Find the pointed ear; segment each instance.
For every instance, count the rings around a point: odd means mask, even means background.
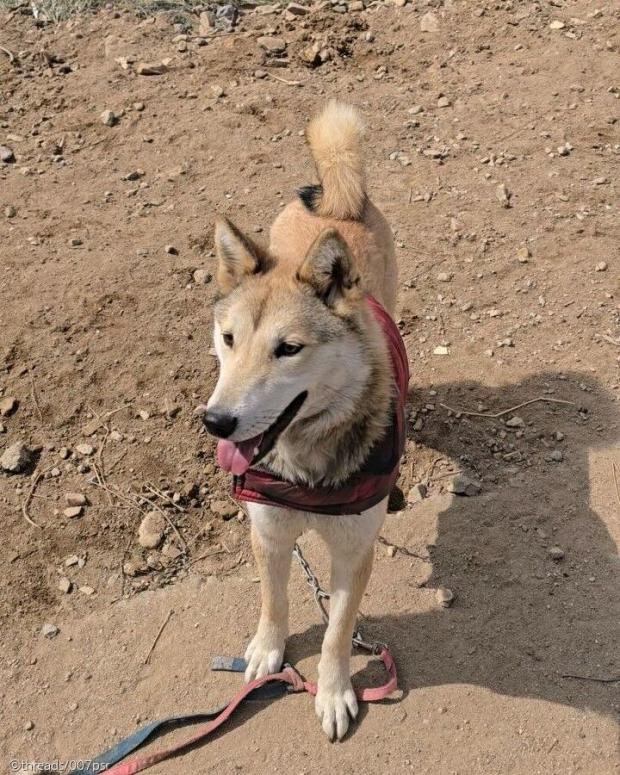
[[[333,229],[327,229],[320,234],[310,248],[297,275],[299,280],[310,285],[327,306],[335,308],[344,300],[352,301],[361,297],[359,273],[347,244],[339,232]]]
[[[215,224],[215,245],[218,263],[217,281],[221,292],[226,295],[237,286],[245,276],[266,271],[270,264],[267,254],[258,246],[254,243],[226,218],[218,217]]]

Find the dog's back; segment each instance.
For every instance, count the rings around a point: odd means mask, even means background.
[[[326,228],[336,228],[345,239],[357,263],[365,289],[375,296],[390,313],[394,313],[398,281],[392,234],[386,219],[368,198],[366,192],[363,150],[364,125],[358,113],[352,106],[332,100],[322,112],[308,125],[307,136],[320,183],[314,186],[307,186],[299,190],[299,198],[290,203],[280,214],[272,225],[270,236],[270,248],[280,261],[292,264],[296,268],[317,236]]]

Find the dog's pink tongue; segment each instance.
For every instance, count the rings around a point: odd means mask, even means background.
[[[222,438],[218,443],[217,448],[217,457],[220,467],[228,471],[237,476],[244,474],[248,469],[259,447],[262,436],[260,435],[251,439],[241,442],[236,443]]]

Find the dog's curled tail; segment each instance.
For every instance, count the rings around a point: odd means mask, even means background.
[[[320,216],[355,220],[361,218],[366,200],[365,179],[362,146],[365,127],[359,112],[351,105],[332,99],[320,114],[311,121],[307,130],[307,137],[318,175],[322,190],[316,191],[312,209]]]

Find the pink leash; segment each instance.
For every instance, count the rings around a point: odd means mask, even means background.
[[[288,684],[293,692],[307,692],[312,695],[317,695],[317,685],[307,681],[292,667],[287,665],[279,672],[262,677],[247,684],[214,719],[202,725],[187,739],[158,751],[121,762],[105,770],[106,775],[132,775],[187,749],[205,738],[225,723],[240,705],[252,692],[270,682],[278,681]],[[390,695],[397,687],[397,675],[394,660],[388,648],[383,646],[379,655],[389,676],[389,680],[384,685],[377,687],[360,689],[355,692],[359,700],[369,702],[379,701]]]

